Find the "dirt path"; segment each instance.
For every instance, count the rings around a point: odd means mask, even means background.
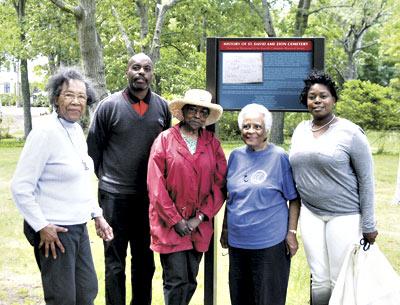
[[[4,106],[1,108],[3,115],[3,123],[2,121],[3,128],[8,126],[10,134],[18,134],[23,133],[24,128],[23,107],[8,106]],[[31,109],[32,121],[32,125],[35,126],[42,123],[45,118],[50,114],[49,107],[32,107]]]
[[[0,301],[0,305],[8,305],[12,304],[19,305],[45,305],[43,298],[41,283],[39,272],[33,275],[22,275],[9,272],[2,271],[0,274],[0,287],[2,287],[1,292]],[[35,284],[32,285],[32,280],[33,276]]]

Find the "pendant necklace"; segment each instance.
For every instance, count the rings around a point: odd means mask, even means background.
[[[314,126],[314,123],[311,124],[311,130],[312,132],[316,132],[322,129],[332,123],[333,121],[336,117],[334,114],[330,121],[323,125],[317,128],[312,127]]]
[[[83,166],[84,170],[89,170],[89,166],[88,168],[87,164],[80,155],[78,151],[78,149],[75,145],[67,129],[63,124],[58,115],[57,118],[63,128],[66,132],[69,139],[73,147],[75,152],[76,152],[78,156],[81,160],[81,162]]]

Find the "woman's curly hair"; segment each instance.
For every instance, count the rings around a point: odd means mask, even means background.
[[[307,98],[308,92],[313,84],[322,84],[326,86],[336,101],[338,101],[337,88],[336,84],[335,83],[329,75],[323,71],[318,70],[314,70],[312,71],[311,71],[307,78],[304,80],[305,86],[302,91],[299,98],[299,102],[304,105],[307,106]]]
[[[96,102],[96,96],[93,88],[91,84],[83,75],[77,68],[71,67],[63,67],[54,75],[50,78],[46,87],[48,93],[50,104],[56,108],[56,100],[60,95],[64,82],[68,85],[70,80],[78,80],[84,82],[86,88],[87,102],[88,106]]]

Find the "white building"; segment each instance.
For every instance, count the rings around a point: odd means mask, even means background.
[[[19,72],[18,74],[19,68],[19,64],[17,63],[11,63],[7,66],[4,66],[0,67],[0,94],[8,94],[19,95],[20,93],[20,87]]]
[[[0,66],[0,94],[8,94],[14,96],[20,97],[21,93],[20,68],[19,61],[15,59],[10,57],[6,65]],[[35,72],[35,67],[41,65],[45,65],[49,62],[46,57],[39,57],[35,59],[28,61],[28,77],[30,83],[40,83],[44,81],[45,76],[43,73],[39,73]],[[31,88],[32,91],[35,88]]]

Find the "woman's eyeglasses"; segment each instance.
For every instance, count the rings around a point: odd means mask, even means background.
[[[70,92],[65,92],[67,93],[61,93],[60,96],[63,96],[65,100],[72,101],[76,100],[80,103],[83,103],[87,101],[88,97],[86,95],[80,94],[76,95]]]
[[[200,107],[201,108],[194,106],[186,106],[185,109],[187,114],[193,115],[197,115],[195,114],[199,113],[199,116],[203,118],[207,118],[209,115],[209,110],[208,108]]]

